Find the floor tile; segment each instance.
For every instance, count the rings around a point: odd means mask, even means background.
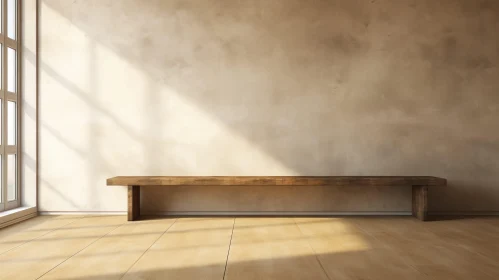
[[[400,216],[402,217],[352,217],[348,219],[352,220],[350,221],[366,232],[372,233],[373,232],[410,232],[422,229],[422,222],[412,217]]]
[[[294,218],[294,220],[304,236],[328,236],[336,234],[354,233],[359,232],[364,232],[354,222],[349,219],[341,218]]]
[[[204,219],[197,218],[193,219],[179,219],[173,225],[137,262],[125,275],[123,279],[167,279],[171,280],[198,279],[208,280],[215,279],[222,279],[224,272],[234,222],[234,218]]]
[[[174,223],[175,219],[168,219],[163,219],[149,220],[129,222],[119,227],[86,248],[41,278],[42,279],[90,279],[94,280],[101,279],[120,279],[126,272],[159,237]]]
[[[494,280],[499,279],[496,274],[495,277],[488,275],[481,271],[475,269],[471,271],[471,270],[455,268],[450,268],[445,266],[431,265],[423,265],[419,266],[415,266],[417,270],[423,273],[431,280]]]
[[[272,240],[288,241],[293,239],[298,240],[304,238],[293,218],[237,218],[235,222],[234,231],[233,242],[240,243],[246,242],[247,243],[266,242]]]
[[[0,229],[0,254],[4,253],[9,250],[46,234],[54,230],[83,218],[83,216],[75,216],[38,216],[21,223],[12,225],[6,228]]]
[[[124,216],[101,216],[99,217],[86,217],[47,234],[0,255],[0,279],[35,279],[39,277],[75,254],[98,239],[116,228],[127,221]]]
[[[326,275],[323,271],[306,237],[301,234],[293,219],[289,218],[238,218],[236,220],[227,268],[226,279],[327,279]]]
[[[319,258],[330,279],[344,280],[361,279],[377,280],[396,279],[407,279],[422,280],[426,279],[425,275],[402,261],[391,250],[383,248],[375,248],[366,250],[337,252],[324,254],[319,254]]]
[[[70,279],[74,280],[123,279],[220,279],[244,280],[249,279],[380,279],[499,279],[499,218],[480,218],[436,221],[423,223],[411,217],[388,218],[384,217],[301,218],[185,218],[173,219],[165,218],[127,222],[125,216],[98,216],[88,217],[66,216],[43,216],[0,230],[0,249],[4,250],[0,255],[0,279],[35,279],[41,276],[45,279]]]

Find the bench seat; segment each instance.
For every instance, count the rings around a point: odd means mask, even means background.
[[[390,186],[405,186],[412,187],[412,212],[414,216],[423,221],[428,220],[428,187],[433,186],[445,186],[447,183],[446,179],[428,176],[120,176],[107,179],[107,186],[128,186],[128,220],[131,221],[138,219],[140,215],[140,186],[147,186],[244,186],[346,186],[363,186],[367,187]]]

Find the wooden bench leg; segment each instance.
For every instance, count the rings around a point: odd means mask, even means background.
[[[413,216],[421,220],[422,221],[426,221],[428,218],[428,187],[426,186],[413,186],[412,189],[412,212]]]
[[[128,221],[133,221],[138,219],[140,215],[140,186],[128,186]]]

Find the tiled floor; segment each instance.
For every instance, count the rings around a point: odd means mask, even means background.
[[[125,216],[40,216],[19,224],[0,230],[0,279],[194,279],[198,280],[223,279],[409,279],[499,279],[499,218],[474,218],[428,222],[423,223],[410,217],[392,218],[164,218],[127,222]]]

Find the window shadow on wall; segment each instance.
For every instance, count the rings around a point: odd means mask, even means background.
[[[80,89],[41,59],[39,68],[97,112],[105,116],[121,131],[143,148],[147,170],[165,170],[154,164],[158,157],[171,156],[159,154],[156,148],[168,131],[159,129],[168,123],[163,117],[164,97],[157,94],[164,87],[170,88],[183,99],[224,126],[227,130],[243,138],[297,175],[433,175],[449,178],[449,187],[431,190],[431,208],[440,211],[466,209],[480,210],[493,209],[499,199],[496,189],[499,148],[496,134],[490,129],[499,125],[497,111],[476,109],[499,103],[496,80],[497,68],[490,67],[499,60],[486,44],[478,45],[469,53],[462,41],[493,37],[490,30],[480,28],[477,23],[497,20],[490,17],[460,17],[463,12],[480,14],[482,7],[433,7],[424,4],[411,6],[397,3],[384,14],[375,6],[366,7],[356,2],[316,2],[306,5],[299,1],[250,2],[244,3],[229,1],[145,1],[129,2],[125,5],[114,1],[75,2],[47,1],[43,3],[71,21],[73,25],[88,36],[93,45],[103,46],[144,73],[149,83],[144,87],[145,132],[157,131],[159,136],[141,134],[97,101],[95,97]],[[445,14],[454,15],[449,22],[433,27],[435,34],[431,33],[413,16],[419,12],[427,14],[431,21]],[[108,172],[93,165],[104,160],[98,153],[91,158],[91,183],[100,180]],[[248,159],[229,156],[217,161],[227,161],[243,170]],[[470,29],[452,29],[454,21],[463,20],[470,24]],[[167,160],[173,170],[182,170],[179,158],[172,157]],[[100,64],[93,61],[89,70],[97,79]],[[497,14],[499,10],[496,5],[488,5],[487,11]],[[99,148],[97,138],[89,137],[89,143]],[[470,97],[478,103],[468,107]],[[390,27],[401,26],[405,33]],[[446,27],[454,30],[445,34]],[[127,79],[116,75],[116,80]]]

